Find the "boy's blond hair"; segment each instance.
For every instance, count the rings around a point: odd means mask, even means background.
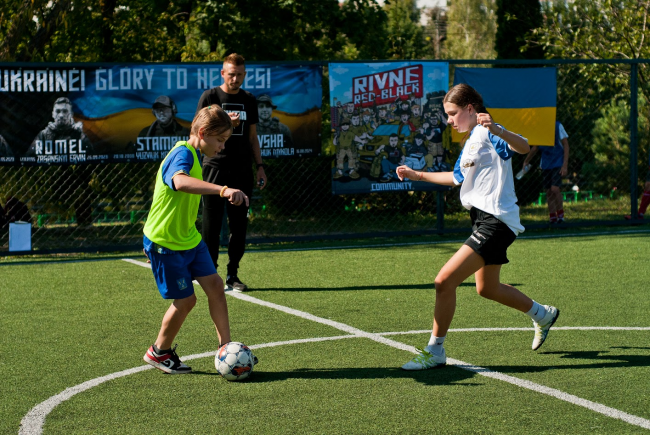
[[[204,135],[217,135],[233,128],[232,126],[232,122],[228,114],[218,105],[212,105],[203,108],[196,114],[192,123],[190,135],[194,136],[198,136],[199,128],[204,127]]]

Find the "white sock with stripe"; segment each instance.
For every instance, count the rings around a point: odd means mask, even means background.
[[[441,337],[437,337],[432,334],[430,338],[429,342],[425,349],[429,352],[436,355],[441,355],[443,351],[443,346],[446,336]]]

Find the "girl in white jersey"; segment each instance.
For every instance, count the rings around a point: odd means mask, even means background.
[[[406,370],[422,370],[445,365],[446,356],[443,344],[456,308],[456,289],[465,279],[474,274],[478,294],[482,296],[525,313],[532,318],[536,332],[531,349],[537,350],[542,344],[559,314],[559,310],[551,306],[541,305],[529,298],[514,287],[500,282],[500,267],[508,261],[506,254],[507,248],[524,229],[520,222],[510,159],[514,152],[525,154],[530,150],[527,140],[495,123],[485,108],[480,94],[469,85],[460,84],[453,87],[446,95],[443,102],[449,125],[460,132],[468,132],[465,143],[453,172],[432,173],[415,171],[406,166],[399,166],[396,172],[400,179],[406,178],[450,186],[461,185],[460,196],[462,205],[470,211],[473,232],[464,244],[442,268],[435,279],[436,297],[432,334],[428,345],[413,359],[401,367]]]

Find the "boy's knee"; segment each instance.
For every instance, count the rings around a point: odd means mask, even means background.
[[[197,302],[196,294],[192,294],[192,295],[182,299],[178,299],[174,300],[174,305],[176,309],[183,312],[188,313],[193,309]]]
[[[214,274],[214,275],[204,278],[199,281],[208,297],[212,297],[217,295],[224,294],[224,283],[222,278],[218,274]]]

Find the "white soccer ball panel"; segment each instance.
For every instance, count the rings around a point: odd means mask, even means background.
[[[242,343],[236,342],[231,342],[226,345],[226,351],[229,353],[239,353],[244,345]]]
[[[252,364],[252,360],[250,351],[243,351],[238,354],[238,363],[242,365],[250,365]]]
[[[222,360],[226,363],[231,366],[237,363],[238,357],[238,355],[234,353],[228,353],[224,359]]]

